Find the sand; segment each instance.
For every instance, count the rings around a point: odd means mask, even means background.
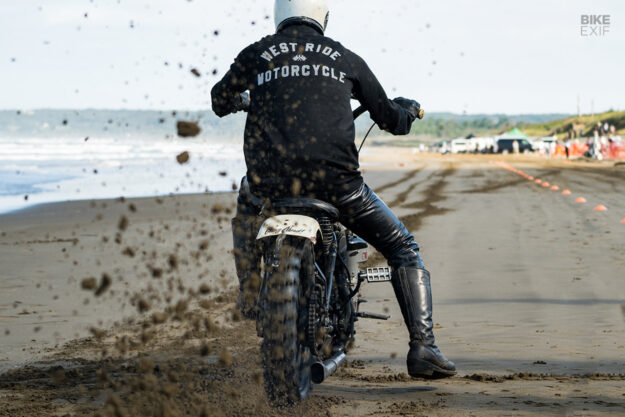
[[[358,321],[356,347],[348,354],[349,365],[316,389],[312,398],[302,405],[288,410],[270,408],[262,390],[257,338],[253,323],[241,321],[234,308],[236,277],[231,259],[229,218],[235,201],[234,193],[50,204],[0,217],[0,377],[0,416],[39,415],[324,415],[531,416],[556,415],[625,415],[625,316],[621,306],[625,299],[625,225],[619,222],[625,217],[625,167],[610,163],[550,161],[534,157],[506,157],[506,164],[561,187],[558,192],[545,188],[495,164],[503,157],[418,155],[404,149],[375,148],[363,157],[365,179],[413,231],[432,275],[437,341],[443,352],[458,365],[458,377],[436,381],[411,380],[405,373],[407,334],[390,284],[367,284],[361,292],[369,301],[362,310],[392,315],[390,321]],[[605,213],[592,210],[599,203],[609,208]],[[383,264],[381,256],[373,254],[371,264]],[[586,205],[573,202],[579,195],[587,199]],[[573,195],[560,194],[568,188]]]

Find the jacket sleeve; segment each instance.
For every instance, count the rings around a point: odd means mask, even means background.
[[[351,55],[352,69],[354,72],[354,97],[368,110],[373,121],[377,123],[380,128],[395,135],[407,135],[411,129],[412,123],[405,110],[398,104],[388,99],[385,91],[371,70],[363,59],[352,53]]]
[[[239,95],[248,89],[246,55],[244,50],[237,57],[227,73],[224,76],[211,90],[212,108],[215,114],[221,118],[234,112],[236,108],[235,107],[239,100]]]

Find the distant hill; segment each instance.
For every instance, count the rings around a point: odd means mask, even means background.
[[[575,116],[534,124],[520,123],[518,126],[523,132],[530,136],[551,136],[556,135],[560,138],[564,138],[568,136],[568,132],[574,129],[577,131],[582,130],[584,136],[592,136],[595,128],[598,122],[614,125],[617,130],[617,133],[621,135],[625,134],[625,111],[610,111],[608,112],[592,115]]]

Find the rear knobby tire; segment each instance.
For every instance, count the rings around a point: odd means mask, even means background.
[[[307,315],[307,284],[313,271],[313,246],[309,240],[291,237],[285,237],[279,252],[279,267],[266,265],[265,287],[262,318],[263,334],[263,341],[261,345],[261,353],[264,371],[265,389],[270,400],[274,403],[296,403],[303,400],[309,396],[312,383],[310,369],[312,362],[310,350],[306,345]],[[275,241],[267,251],[268,255],[275,253]]]

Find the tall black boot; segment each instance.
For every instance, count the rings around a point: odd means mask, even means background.
[[[246,178],[244,176],[240,189],[236,216],[232,219],[233,251],[240,292],[237,301],[237,306],[245,318],[255,319],[255,309],[260,283],[260,268],[261,255],[256,246],[256,237],[262,220],[258,215],[262,202],[250,193]]]
[[[436,345],[433,332],[432,309],[432,301],[430,281],[430,275],[427,270],[413,267],[402,267],[393,272],[392,284],[406,324],[410,334],[409,351],[407,358],[408,372],[410,376],[431,379],[448,377],[456,374],[455,364],[445,358]]]

